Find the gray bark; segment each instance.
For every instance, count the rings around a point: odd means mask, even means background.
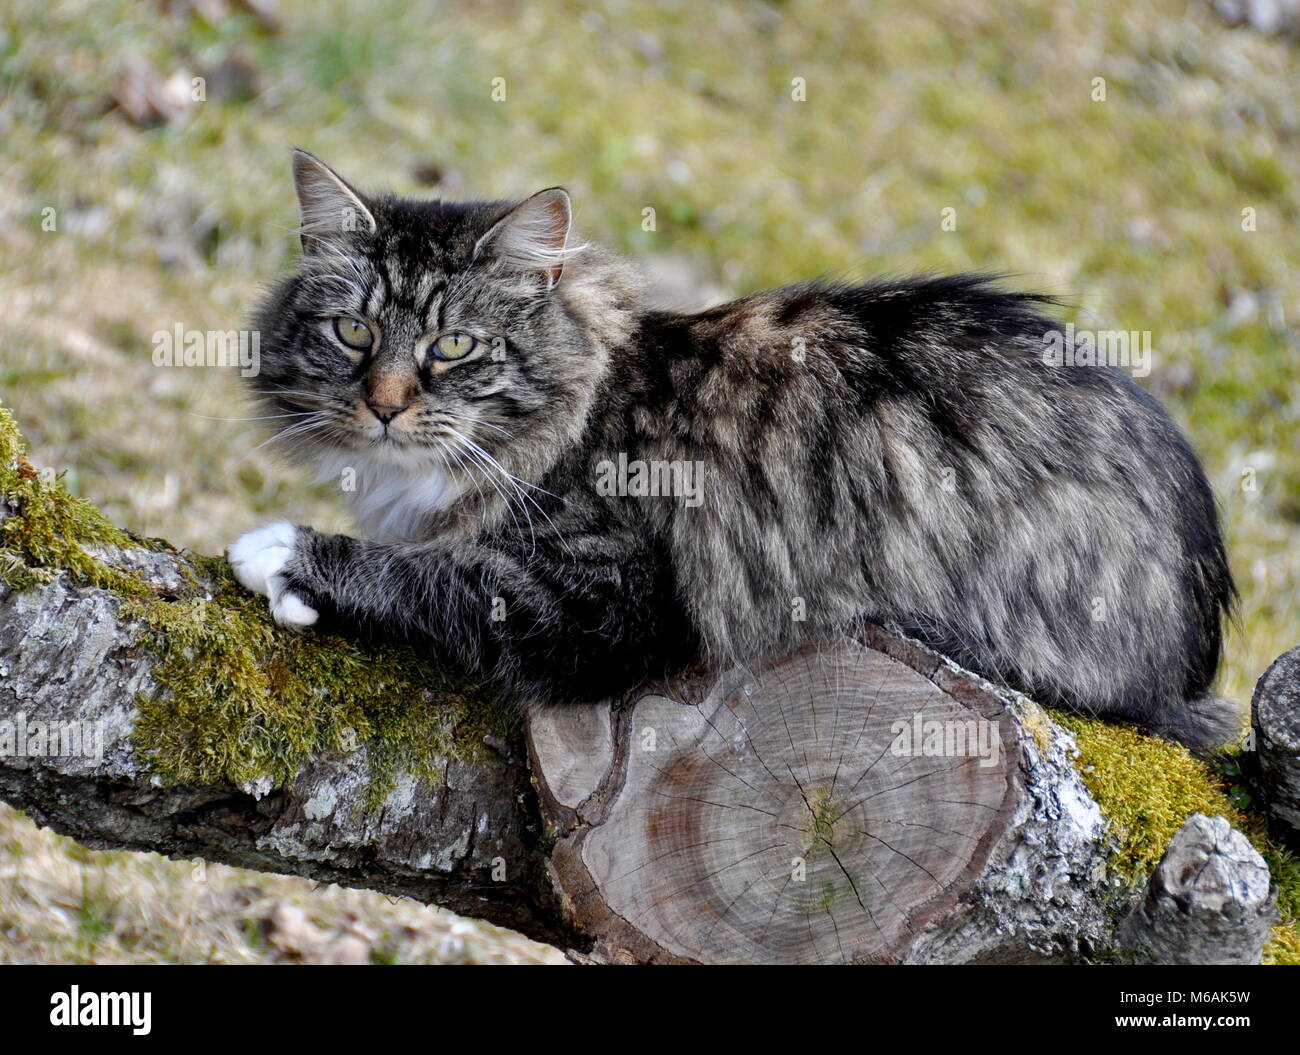
[[[1144,898],[1128,917],[1120,930],[1120,939],[1135,961],[1164,964],[1257,964],[1277,916],[1277,895],[1263,858],[1225,818],[1193,814],[1179,831],[1149,880]]]
[[[1252,702],[1252,727],[1255,743],[1257,771],[1256,776],[1257,789],[1279,834],[1300,847],[1300,645],[1281,656],[1270,666],[1258,683]]]
[[[526,765],[509,744],[481,766],[446,758],[441,787],[419,787],[405,774],[379,810],[365,809],[369,780],[365,745],[350,754],[316,758],[295,780],[293,792],[265,787],[163,787],[139,766],[131,742],[137,694],[156,693],[154,657],[142,647],[142,629],[121,617],[122,600],[108,592],[75,585],[62,573],[50,584],[20,594],[0,584],[0,719],[23,715],[27,723],[102,722],[104,745],[102,762],[74,755],[0,758],[0,796],[36,820],[93,848],[152,850],[174,857],[208,860],[407,895],[518,930],[540,939],[564,943],[576,937],[560,924],[541,876],[540,831]],[[183,556],[137,551],[108,557],[141,573],[162,592],[180,590]]]

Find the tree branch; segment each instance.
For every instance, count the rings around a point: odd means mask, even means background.
[[[22,716],[27,743],[38,732],[83,731],[79,754],[14,755],[0,760],[0,796],[36,820],[91,847],[151,850],[174,857],[197,858],[412,896],[558,944],[580,944],[580,937],[562,924],[545,884],[540,824],[518,734],[475,763],[444,755],[429,762],[443,777],[435,786],[401,773],[381,804],[372,805],[368,745],[311,759],[289,787],[269,788],[266,781],[166,786],[143,768],[132,735],[138,716],[138,700],[166,691],[156,677],[162,660],[147,647],[147,627],[125,613],[131,603],[108,590],[77,584],[66,570],[47,584],[22,592],[0,585],[0,712],[12,721]],[[183,554],[125,550],[102,554],[111,565],[129,569],[165,596],[218,587]],[[91,757],[95,735],[102,735],[102,760]]]

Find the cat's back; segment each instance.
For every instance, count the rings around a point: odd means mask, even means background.
[[[808,282],[757,293],[690,315],[656,313],[646,318],[636,370],[646,396],[689,406],[694,414],[778,425],[785,416],[809,412],[814,405],[832,413],[852,416],[885,402],[896,404],[911,401],[968,412],[984,401],[1004,404],[1008,399],[1045,397],[1066,387],[1098,392],[1115,390],[1119,383],[1108,371],[1069,367],[1054,369],[1045,361],[1044,346],[1061,327],[1050,317],[1051,298],[1002,290],[986,275],[885,279],[859,284]]]

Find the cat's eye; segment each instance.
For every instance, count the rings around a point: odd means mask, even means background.
[[[350,317],[336,317],[333,321],[334,330],[339,340],[348,347],[357,350],[365,350],[370,348],[373,342],[373,337],[370,329],[365,323],[358,319]]]
[[[463,358],[474,348],[477,342],[473,336],[458,332],[452,332],[441,336],[434,343],[433,349],[435,357],[442,360],[455,360]]]

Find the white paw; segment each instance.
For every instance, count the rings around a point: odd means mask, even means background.
[[[281,625],[295,629],[313,625],[318,620],[318,613],[287,588],[282,571],[291,559],[297,531],[293,524],[281,522],[246,533],[228,548],[227,557],[237,580],[248,589],[268,597],[273,618]]]
[[[303,601],[299,596],[284,588],[282,579],[276,575],[271,581],[272,591],[269,595],[272,618],[280,625],[290,629],[300,629],[312,626],[319,618],[318,612]],[[277,579],[280,583],[277,589]]]
[[[285,566],[291,557],[297,530],[292,524],[281,522],[246,533],[228,548],[227,556],[237,580],[249,590],[269,596],[269,580]]]

